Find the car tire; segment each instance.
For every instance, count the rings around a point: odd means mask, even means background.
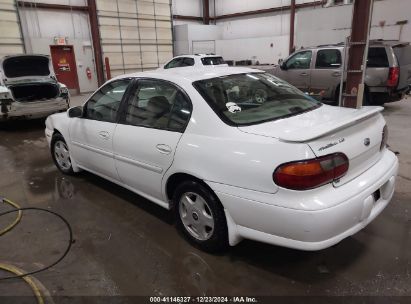
[[[72,166],[69,150],[66,142],[64,138],[61,134],[57,133],[56,133],[52,136],[51,145],[51,152],[53,160],[58,169],[63,173],[69,175],[74,175],[75,173]]]
[[[172,201],[178,230],[182,233],[189,242],[204,251],[213,253],[224,251],[228,246],[228,236],[227,223],[223,207],[215,194],[205,186],[199,182],[193,181],[184,181],[178,186],[174,192]]]

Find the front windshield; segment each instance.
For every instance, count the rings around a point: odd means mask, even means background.
[[[193,83],[194,86],[213,109],[225,122],[231,125],[250,125],[292,116],[320,107],[321,103],[308,96],[296,88],[281,80],[267,73],[248,73],[232,75],[197,81]]]

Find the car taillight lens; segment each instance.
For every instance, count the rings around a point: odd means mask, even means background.
[[[387,86],[391,87],[395,87],[398,85],[399,77],[400,70],[399,67],[392,67],[390,68],[389,69],[389,76],[387,82]]]
[[[386,147],[388,138],[388,130],[387,125],[385,125],[382,132],[382,139],[380,147],[380,151],[381,150]]]
[[[346,155],[342,153],[336,153],[312,159],[292,162],[280,165],[273,173],[273,180],[277,185],[288,189],[297,190],[305,190],[315,188],[334,181],[340,178],[348,171],[349,165],[349,161]]]

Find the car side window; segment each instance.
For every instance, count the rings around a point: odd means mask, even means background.
[[[194,59],[189,57],[178,57],[180,58],[176,58],[171,61],[164,67],[165,69],[176,68],[180,67],[193,66],[194,64]]]
[[[84,107],[83,113],[83,117],[85,118],[102,121],[111,122],[115,122],[116,120],[119,107],[124,94],[131,80],[129,79],[122,79],[113,81],[105,85],[90,98]]]
[[[183,132],[191,114],[191,104],[184,93],[180,89],[168,82],[160,80],[150,79],[139,80],[136,91],[132,94],[128,103],[125,115],[125,123],[133,125],[173,131]]]
[[[188,58],[184,58],[181,66],[183,67],[190,66],[194,66],[194,59],[192,58],[186,57]]]
[[[312,55],[312,51],[303,51],[297,53],[287,60],[286,65],[288,70],[289,69],[309,69],[310,67]]]
[[[172,60],[163,67],[166,69],[178,67],[181,65],[181,58],[176,58]]]
[[[337,49],[323,49],[325,50],[320,50],[317,52],[316,63],[315,65],[316,69],[328,69],[339,68],[341,65],[342,60],[341,59],[341,52]]]

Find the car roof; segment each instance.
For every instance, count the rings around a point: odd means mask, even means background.
[[[390,40],[376,39],[374,40],[370,40],[369,43],[370,46],[392,46],[407,45],[411,43],[407,42],[403,42],[398,40]],[[317,49],[338,48],[343,48],[345,43],[341,42],[339,43],[333,44],[329,44],[314,46],[305,47],[297,50],[296,51],[310,50]]]
[[[176,58],[180,58],[182,57],[187,58],[185,57],[192,58],[197,58],[214,57],[222,57],[221,55],[209,54],[197,54],[191,55],[193,54],[189,54],[185,55],[179,55],[172,58],[171,60]]]
[[[168,80],[177,83],[180,81],[187,82],[194,82],[194,81],[237,74],[264,72],[260,70],[242,67],[216,67],[204,67],[200,68],[184,67],[166,70],[156,70],[134,73],[117,76],[117,77],[113,79],[134,78],[155,78],[159,79]]]

